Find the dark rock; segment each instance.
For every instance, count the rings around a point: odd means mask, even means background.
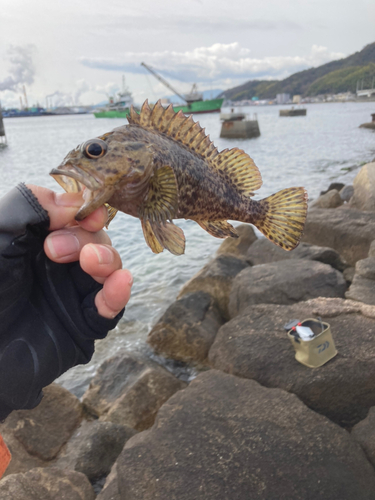
[[[327,190],[321,192],[320,195],[323,195],[327,193],[332,190],[336,190],[339,191],[345,187],[345,184],[336,182],[334,182],[330,184]]]
[[[79,424],[82,419],[83,408],[78,398],[62,387],[56,384],[52,384],[43,390],[44,396],[40,404],[35,408],[31,410],[19,410],[11,413],[0,427],[0,433],[12,434],[21,443],[28,453],[44,461],[49,461],[56,457],[61,448],[69,439],[75,429]]]
[[[349,299],[358,301],[375,306],[375,257],[368,257],[368,258],[361,260],[356,263],[354,277],[351,285],[345,296]]]
[[[181,500],[217,500],[230,499],[243,500],[256,499],[301,500],[323,498],[327,500],[374,500],[375,473],[360,447],[348,433],[325,418],[309,410],[297,397],[280,390],[270,390],[252,381],[230,376],[215,370],[211,370],[198,376],[187,389],[176,394],[160,409],[154,428],[133,437],[128,441],[117,462],[118,480],[118,495],[113,499],[152,500],[156,499]],[[112,498],[103,496],[101,500]]]
[[[245,255],[248,249],[257,239],[257,237],[252,226],[248,224],[241,224],[235,228],[240,237],[234,238],[230,237],[226,238],[220,246],[216,253],[217,255],[222,254],[230,254],[241,257]]]
[[[371,407],[366,418],[354,426],[350,434],[356,439],[363,449],[367,457],[375,468],[375,407]]]
[[[344,202],[349,202],[354,193],[354,187],[351,185],[347,185],[341,189],[339,193],[341,198]]]
[[[370,212],[364,212],[346,207],[340,207],[335,210],[325,209],[315,209],[308,212],[303,238],[303,241],[316,245],[334,248],[349,265],[354,266],[357,261],[366,258],[375,233],[375,214]]]
[[[236,316],[249,305],[266,303],[277,304],[290,304],[318,297],[344,297],[346,289],[346,283],[342,274],[328,265],[319,262],[301,259],[274,262],[266,265],[255,266],[243,270],[234,279],[229,302],[229,312],[231,317]]]
[[[350,206],[359,209],[359,210],[375,212],[375,162],[367,164],[363,166],[355,178],[353,182],[354,194],[350,200]]]
[[[85,475],[74,471],[62,470],[58,468],[37,468],[25,473],[12,474],[8,476],[0,481],[0,500],[95,500],[95,494],[93,489]]]
[[[229,319],[228,309],[229,295],[234,277],[241,271],[250,265],[244,260],[231,255],[224,254],[217,257],[206,265],[194,276],[187,282],[181,290],[177,298],[180,298],[188,293],[200,291],[206,292],[214,298],[219,308],[221,314],[224,319]]]
[[[117,467],[117,463],[115,463],[110,473],[107,477],[103,488],[95,500],[122,500],[119,493]]]
[[[123,352],[107,360],[102,364],[83,397],[83,402],[90,413],[100,416],[102,420],[129,426],[137,430],[143,430],[153,424],[155,416],[160,406],[175,392],[185,387],[186,383],[181,381],[158,364],[150,360],[131,353]]]
[[[375,323],[375,307],[340,299],[320,298],[289,306],[260,305],[248,307],[243,313],[221,327],[209,352],[209,361],[213,367],[241,377],[254,379],[265,386],[282,388],[297,395],[306,405],[342,426],[349,427],[364,419],[369,408],[375,405],[375,345],[374,341]],[[295,318],[302,320],[319,316],[330,324],[333,339],[338,352],[337,356],[320,368],[311,369],[296,362],[294,350],[283,328],[286,323]]]
[[[185,295],[170,306],[152,329],[148,336],[148,343],[152,346],[156,353],[161,354],[166,357],[185,362],[197,361],[203,363],[206,359],[219,327],[223,324],[223,320],[213,298],[208,293],[200,292],[192,293]]]
[[[267,239],[263,238],[256,241],[249,249],[246,255],[246,260],[253,266],[282,260],[297,259],[305,259],[312,260],[328,264],[334,268],[342,272],[347,266],[342,260],[338,252],[330,248],[313,245],[301,242],[296,249],[288,252],[275,245]]]
[[[315,208],[330,209],[336,208],[342,205],[343,201],[338,191],[336,190],[331,190],[324,194],[322,195],[316,200],[311,204],[311,208]]]
[[[84,421],[74,434],[68,443],[63,453],[59,457],[54,466],[64,469],[74,470],[85,474],[91,482],[108,475],[117,457],[122,450],[126,441],[137,432],[131,428],[109,422],[93,421]]]

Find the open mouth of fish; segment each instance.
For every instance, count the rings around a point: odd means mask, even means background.
[[[76,220],[80,221],[92,213],[96,209],[108,201],[114,190],[114,187],[105,187],[102,182],[97,179],[89,173],[83,171],[70,164],[71,165],[66,165],[62,168],[52,169],[50,175],[69,193],[76,193],[81,192],[83,197],[84,203],[77,213],[75,217]]]

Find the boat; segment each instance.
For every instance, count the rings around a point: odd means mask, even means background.
[[[117,94],[117,99],[115,102],[113,98],[110,98],[110,102],[108,106],[97,110],[93,113],[96,118],[127,118],[130,113],[130,109],[131,105],[134,105],[132,94],[129,89],[125,85],[125,78],[123,75],[122,87],[122,91]]]
[[[188,94],[182,95],[178,92],[165,80],[155,72],[155,70],[142,61],[141,65],[146,68],[149,72],[182,100],[187,104],[180,105],[178,104],[173,104],[173,109],[177,112],[181,110],[184,114],[192,114],[205,113],[220,112],[224,99],[220,98],[205,100],[203,98],[203,94],[199,92],[195,83],[193,84],[191,92]]]
[[[40,107],[33,107],[31,108],[23,109],[19,109],[15,108],[4,110],[2,112],[4,118],[23,117],[30,117],[49,116],[53,114],[53,113],[48,111],[44,108]]]
[[[291,109],[284,110],[280,110],[279,112],[279,116],[282,117],[287,117],[302,116],[306,116],[307,111],[306,108],[296,108],[292,107]]]

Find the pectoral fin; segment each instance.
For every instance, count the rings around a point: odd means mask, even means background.
[[[178,210],[178,189],[176,179],[173,170],[170,166],[165,166],[155,171],[154,175],[150,178],[149,190],[145,199],[139,209],[139,218],[153,222],[157,221],[161,222],[175,218]]]
[[[159,253],[166,249],[175,255],[180,255],[184,253],[185,247],[185,239],[183,231],[172,223],[167,221],[163,222],[153,222],[146,220],[141,220],[144,235],[146,242],[154,253]]]
[[[232,225],[226,221],[196,221],[200,226],[210,234],[215,237],[220,238],[233,237],[238,238],[238,233]]]

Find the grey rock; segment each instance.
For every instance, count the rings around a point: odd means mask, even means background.
[[[375,473],[360,447],[348,433],[325,418],[311,411],[296,397],[283,391],[263,387],[254,381],[237,378],[215,370],[211,370],[198,376],[187,389],[176,394],[161,409],[153,428],[130,439],[127,443],[117,462],[118,489],[119,495],[112,498],[139,500],[167,499],[172,500],[215,500],[232,499],[241,500],[258,499],[301,500],[323,498],[327,500],[374,500]]]
[[[372,162],[363,166],[353,181],[354,193],[350,201],[351,206],[360,210],[367,211],[375,212],[375,162]]]
[[[356,300],[371,305],[375,305],[375,257],[368,257],[368,258],[361,260],[356,263],[354,277],[351,286],[345,295],[347,299]]]
[[[344,297],[347,286],[342,274],[328,265],[319,262],[302,259],[280,261],[248,268],[240,272],[234,280],[229,301],[229,313],[232,318],[237,315],[248,306],[262,303],[281,304],[291,304],[317,297]]]
[[[351,185],[346,185],[346,186],[342,188],[339,192],[341,199],[345,202],[349,202],[352,197],[354,193],[354,187]]]
[[[234,277],[241,271],[250,265],[244,260],[231,255],[224,254],[217,257],[207,264],[194,276],[187,282],[181,290],[177,298],[179,299],[188,293],[200,291],[206,292],[214,298],[219,308],[221,316],[225,319],[229,319],[228,307],[229,295]]]
[[[336,190],[331,190],[324,194],[322,195],[316,200],[311,204],[311,208],[316,208],[331,209],[336,208],[342,205],[343,201],[338,191]]]
[[[235,228],[240,237],[234,238],[230,237],[226,238],[220,246],[216,253],[217,255],[222,254],[230,254],[241,257],[245,255],[248,249],[257,239],[257,237],[252,226],[248,224],[241,224]]]
[[[341,256],[350,266],[354,266],[357,261],[367,257],[370,245],[374,239],[375,229],[375,214],[370,212],[364,212],[344,206],[335,210],[325,209],[315,209],[308,212],[303,236],[302,240],[311,244],[321,246],[332,248],[338,252]]]
[[[68,443],[64,451],[59,457],[54,466],[64,469],[74,470],[85,474],[91,482],[108,475],[117,457],[122,450],[126,441],[136,433],[134,429],[109,422],[93,421],[84,421],[76,431]]]
[[[0,481],[0,500],[95,500],[95,494],[93,489],[85,475],[74,471],[65,471],[58,468],[37,468],[25,473],[12,474],[8,476]]]
[[[343,272],[344,279],[345,279],[348,284],[351,284],[354,278],[355,271],[355,267],[347,267]]]
[[[267,387],[277,387],[295,394],[309,407],[345,427],[350,427],[364,419],[370,407],[375,405],[375,345],[374,341],[375,321],[375,307],[337,298],[319,298],[289,306],[280,306],[267,304],[248,307],[243,313],[221,327],[209,352],[209,361],[213,367],[238,376],[253,379]],[[296,361],[294,349],[284,329],[284,325],[294,318],[302,320],[315,317],[320,317],[331,326],[332,335],[338,354],[327,363],[319,368],[311,369]]]
[[[63,445],[67,442],[74,431],[82,420],[83,407],[78,398],[62,387],[56,384],[52,384],[43,390],[44,396],[40,404],[35,408],[31,410],[21,410],[12,412],[0,427],[0,433],[12,434],[22,445],[29,454],[43,461],[49,461],[56,457]]]
[[[110,473],[107,477],[103,488],[95,500],[122,500],[120,496],[118,484],[117,463],[115,463]]]
[[[354,426],[351,432],[351,434],[358,442],[360,444],[369,460],[375,468],[375,406],[370,408],[369,412],[366,418]]]
[[[213,298],[207,293],[201,291],[185,295],[171,305],[155,325],[149,333],[147,341],[157,353],[169,358],[189,363],[193,361],[204,363],[207,357],[209,349],[213,342],[219,327],[223,324],[223,320]]]
[[[253,266],[282,260],[297,259],[304,259],[313,260],[327,264],[342,272],[347,266],[337,251],[331,248],[318,246],[303,242],[298,245],[298,247],[291,251],[286,251],[275,245],[267,239],[263,238],[253,243],[246,253],[246,260]]]

